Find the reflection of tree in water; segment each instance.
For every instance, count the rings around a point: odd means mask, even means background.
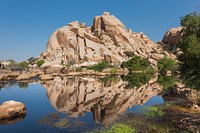
[[[0,91],[4,89],[8,89],[12,87],[13,86],[18,86],[20,88],[25,89],[29,87],[29,83],[31,83],[31,80],[30,82],[26,81],[28,82],[20,82],[12,81],[8,81],[10,82],[0,83]]]
[[[28,88],[29,87],[29,83],[27,82],[19,82],[18,85],[19,88]]]
[[[137,73],[130,73],[127,75],[123,75],[122,78],[123,81],[127,81],[128,83],[125,88],[129,89],[132,88],[139,87],[145,84],[151,79],[155,76],[151,74]]]
[[[116,83],[120,80],[119,76],[110,75],[112,76],[108,76],[100,78],[99,77],[99,81],[101,81],[104,85],[105,86],[110,86],[113,82],[115,84]]]

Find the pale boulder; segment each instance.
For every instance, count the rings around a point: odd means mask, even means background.
[[[0,121],[6,119],[8,119],[21,116],[22,115],[26,115],[26,108],[24,104],[20,102],[11,101],[7,101],[5,102],[1,105],[0,106]]]

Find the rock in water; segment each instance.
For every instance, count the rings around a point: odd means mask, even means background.
[[[41,67],[53,67],[57,65],[70,66],[77,64],[81,65],[82,63],[86,64],[89,62],[94,62],[107,61],[114,64],[119,65],[123,62],[131,58],[129,55],[135,55],[140,56],[144,58],[148,58],[152,66],[156,67],[158,60],[150,59],[152,55],[160,57],[163,57],[165,53],[168,55],[168,53],[164,52],[160,45],[155,43],[142,33],[136,33],[131,30],[127,30],[123,23],[119,19],[107,12],[104,12],[104,14],[100,16],[95,16],[92,27],[87,27],[86,24],[81,24],[77,21],[69,23],[68,25],[60,28],[55,31],[51,36],[47,44],[46,50],[41,54],[39,58],[45,60],[45,62]]]
[[[19,117],[27,115],[26,114],[26,108],[24,104],[20,102],[11,101],[8,101],[4,102],[1,106],[0,104],[0,123],[2,123],[1,121],[5,121],[5,120]]]

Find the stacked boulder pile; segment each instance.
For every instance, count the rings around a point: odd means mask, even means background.
[[[114,16],[109,14],[108,12],[104,12],[102,16],[95,16],[91,27],[86,26],[86,24],[77,22],[77,21],[69,23],[69,24],[56,30],[51,36],[47,44],[46,50],[41,54],[39,58],[44,60],[45,62],[42,67],[51,67],[72,66],[77,67],[86,66],[97,63],[102,61],[106,61],[116,65],[120,65],[123,61],[127,61],[129,59],[134,55],[140,56],[147,59],[153,68],[157,68],[157,61],[165,56],[175,59],[176,57],[172,54],[168,53],[167,51],[163,50],[162,45],[155,43],[142,33],[136,33],[131,30],[127,30],[125,26],[119,19]]]

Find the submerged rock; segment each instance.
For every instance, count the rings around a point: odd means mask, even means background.
[[[1,106],[0,104],[0,124],[9,123],[11,123],[19,120],[24,117],[26,114],[26,108],[24,104],[20,102],[12,101],[8,101],[4,102]],[[8,121],[10,120],[11,122]],[[20,119],[18,119],[19,117]]]

